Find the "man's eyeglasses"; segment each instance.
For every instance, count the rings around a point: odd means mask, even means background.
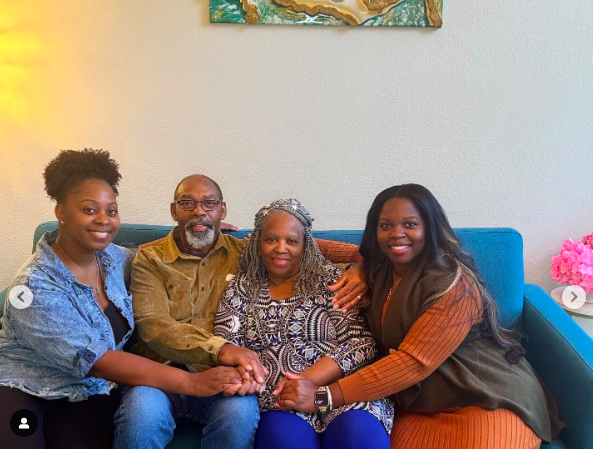
[[[175,200],[175,202],[179,206],[181,210],[188,211],[194,211],[196,207],[199,203],[203,210],[208,211],[212,211],[217,209],[219,205],[224,201],[220,200],[206,200],[198,201],[186,199],[181,200]]]

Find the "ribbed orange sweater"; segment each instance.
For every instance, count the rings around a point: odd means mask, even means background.
[[[462,300],[458,300],[464,286],[461,282],[430,308],[418,319],[396,351],[351,376],[341,379],[339,383],[346,402],[369,401],[397,393],[426,378],[453,353],[465,338],[472,326],[481,320],[480,304],[468,296]],[[505,409],[488,411],[475,406],[442,410],[428,410],[420,412],[410,412],[397,409],[391,439],[391,449],[405,449],[524,449],[539,448],[541,441],[524,423],[517,415]]]
[[[359,252],[359,246],[340,242],[321,239],[316,239],[319,249],[327,260],[330,260],[334,263],[349,263],[362,262],[363,259]]]

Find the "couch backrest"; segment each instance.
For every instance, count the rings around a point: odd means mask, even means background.
[[[509,228],[455,228],[464,249],[474,257],[488,289],[495,299],[499,307],[501,321],[504,327],[514,327],[521,330],[522,326],[521,315],[523,304],[523,287],[524,283],[522,238],[518,232]],[[122,224],[114,242],[118,244],[129,243],[139,245],[166,236],[173,226]],[[330,240],[359,244],[362,236],[362,231],[354,230],[333,230],[329,231],[314,231],[314,237]],[[58,226],[56,221],[42,223],[35,231],[33,250],[42,233],[52,230]],[[229,233],[241,238],[248,234],[249,230]],[[3,310],[2,298],[0,294],[0,317]]]

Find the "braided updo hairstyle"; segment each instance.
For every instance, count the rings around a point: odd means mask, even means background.
[[[63,202],[67,194],[85,180],[92,179],[96,179],[104,181],[111,186],[116,196],[118,195],[117,186],[121,178],[118,165],[110,156],[108,151],[102,150],[85,149],[81,151],[69,150],[62,150],[45,168],[43,175],[45,183],[45,189],[49,197],[59,203]]]
[[[315,287],[322,270],[325,260],[313,238],[311,230],[313,218],[297,199],[281,199],[275,201],[259,210],[255,217],[254,230],[240,258],[239,269],[245,271],[254,296],[256,296],[267,279],[267,272],[259,253],[259,241],[263,227],[268,216],[278,213],[288,213],[296,217],[302,225],[304,233],[304,246],[300,270],[294,281],[294,290],[296,294],[306,293]]]

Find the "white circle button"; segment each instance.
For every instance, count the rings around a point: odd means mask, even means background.
[[[9,300],[12,306],[18,309],[24,309],[30,306],[33,300],[33,294],[31,290],[27,287],[23,285],[17,285],[10,291],[9,296]]]
[[[572,310],[576,310],[580,308],[585,304],[586,300],[586,293],[582,287],[572,285],[565,288],[562,294],[562,300],[565,306]]]

